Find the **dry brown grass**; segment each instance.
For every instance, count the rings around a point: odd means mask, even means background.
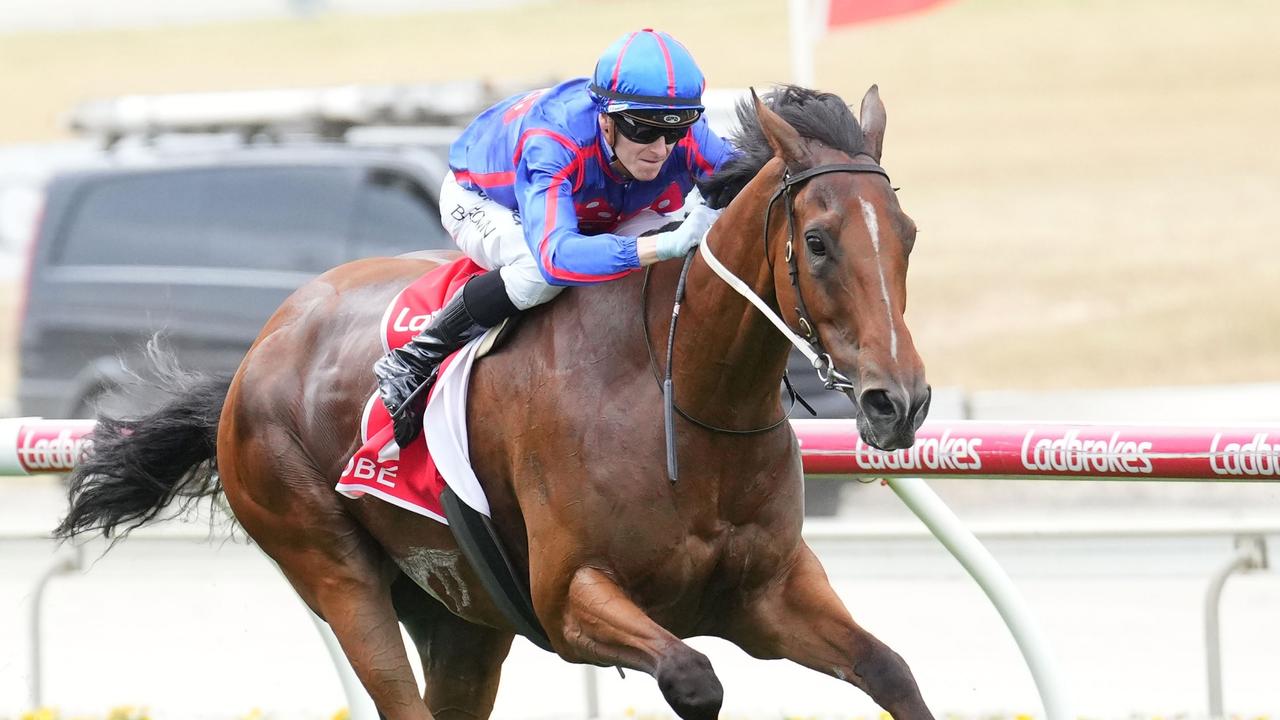
[[[817,43],[818,84],[856,102],[870,82],[879,82],[891,118],[884,162],[902,188],[901,199],[923,229],[912,269],[910,322],[935,384],[970,387],[1064,387],[1274,380],[1280,361],[1280,251],[1280,153],[1274,149],[1280,107],[1280,6],[1269,0],[1241,0],[1224,6],[1195,0],[1047,0],[1035,3],[959,0],[933,13],[837,32]],[[667,27],[689,44],[716,86],[739,86],[787,79],[784,3],[771,0],[621,3],[575,0],[516,9],[388,19],[326,19],[303,23],[258,23],[177,30],[17,36],[0,38],[0,97],[6,98],[0,141],[52,137],[57,114],[83,98],[125,93],[371,82],[406,82],[478,76],[523,80],[583,74],[608,38],[641,24]]]

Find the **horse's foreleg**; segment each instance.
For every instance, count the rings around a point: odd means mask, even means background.
[[[784,658],[850,683],[861,689],[897,720],[932,719],[909,668],[900,656],[856,623],[833,590],[820,563],[807,546],[802,546],[801,556],[784,579],[751,601],[745,612],[732,620],[725,637],[756,657],[769,659]]]
[[[634,604],[610,577],[598,569],[582,568],[576,572],[570,582],[563,625],[563,637],[555,645],[566,659],[607,666],[614,665],[640,670],[654,676],[667,702],[682,720],[715,720],[723,701],[723,689],[706,656],[696,651],[656,623]]]

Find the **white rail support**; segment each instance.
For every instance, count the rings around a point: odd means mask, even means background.
[[[1220,627],[1220,615],[1219,610],[1222,591],[1229,576],[1237,572],[1267,569],[1265,538],[1260,535],[1236,537],[1236,555],[1212,577],[1206,593],[1205,606],[1205,634],[1209,717],[1215,720],[1225,719],[1222,685]]]
[[[83,550],[77,546],[72,553],[56,558],[40,577],[33,588],[29,619],[30,647],[29,655],[30,675],[29,702],[32,710],[43,707],[43,652],[42,629],[43,596],[48,583],[56,576],[83,570]]]
[[[921,478],[897,478],[886,480],[891,488],[931,531],[982,588],[1008,626],[1029,668],[1040,696],[1047,720],[1075,720],[1064,681],[1050,651],[1049,645],[1022,596],[1010,578],[987,550]]]

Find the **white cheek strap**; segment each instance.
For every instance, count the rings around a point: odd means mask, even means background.
[[[820,354],[814,349],[813,345],[793,331],[748,285],[729,270],[713,255],[705,234],[699,245],[699,252],[715,274],[753,305],[809,360],[820,378],[828,389],[852,389],[852,383],[843,375],[834,369],[830,356],[824,353]]]

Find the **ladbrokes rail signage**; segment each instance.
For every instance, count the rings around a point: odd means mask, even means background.
[[[30,474],[67,472],[83,459],[91,444],[88,435],[96,424],[91,420],[47,420],[32,418],[0,419],[0,474]]]
[[[912,448],[885,453],[862,443],[853,420],[796,420],[792,423],[799,440],[806,474],[845,474],[875,477],[957,477],[1280,481],[1280,427],[1222,428],[961,422],[926,423]],[[91,420],[51,420],[21,418],[0,420],[0,475],[68,472],[92,449],[89,435],[95,423]]]
[[[870,447],[859,439],[853,420],[799,420],[792,422],[799,438],[806,473],[876,476],[958,476],[1129,479],[1247,480],[1280,480],[1280,428],[1213,428],[964,422],[925,423],[912,448],[886,453]]]

